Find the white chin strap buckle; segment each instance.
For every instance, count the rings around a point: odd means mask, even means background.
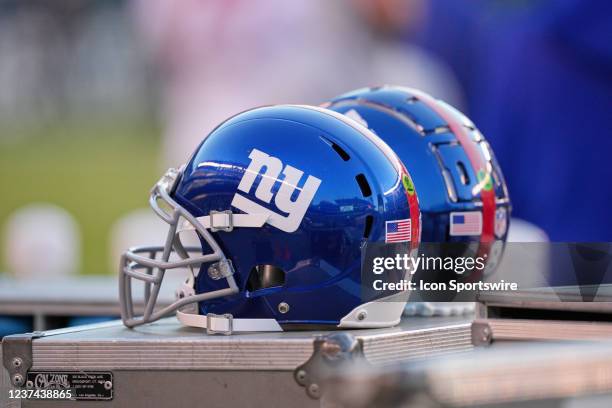
[[[209,215],[196,218],[196,219],[204,229],[209,229],[214,232],[217,231],[230,232],[237,227],[260,228],[266,223],[270,214],[262,213],[245,214],[239,213],[234,213],[230,210],[224,211],[211,211]],[[189,230],[194,230],[197,228],[187,220],[183,220],[177,231],[178,232]]]
[[[230,232],[234,229],[233,218],[233,214],[231,210],[225,211],[210,211],[210,228],[212,232],[219,231]]]
[[[216,315],[218,314],[208,313],[206,316],[206,334],[216,334],[231,335],[233,332],[233,316],[230,314]]]

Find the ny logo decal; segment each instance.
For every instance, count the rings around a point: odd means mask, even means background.
[[[309,174],[303,187],[299,188],[298,185],[304,172],[289,165],[283,166],[281,160],[254,148],[249,155],[251,162],[244,174],[238,186],[238,190],[232,199],[232,206],[250,214],[263,213],[268,215],[267,223],[286,232],[293,232],[297,230],[320,184],[321,180]],[[274,203],[278,209],[287,215],[277,213],[247,198],[238,192],[249,194],[256,179],[261,173],[262,177],[255,191],[255,197],[263,202],[270,204],[274,197]],[[275,197],[272,191],[274,185],[278,180],[282,183]],[[300,190],[294,202],[291,198],[295,190]],[[279,179],[281,171],[284,177]]]

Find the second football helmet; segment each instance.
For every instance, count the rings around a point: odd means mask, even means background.
[[[419,195],[422,218],[422,242],[457,243],[448,245],[440,245],[438,249],[448,251],[457,256],[463,256],[469,248],[472,254],[487,258],[487,270],[493,269],[502,255],[507,232],[510,213],[510,201],[502,173],[489,144],[475,126],[465,115],[446,103],[418,90],[395,86],[384,86],[356,90],[340,96],[322,105],[357,120],[382,138],[398,155],[404,163],[410,163],[410,171]]]

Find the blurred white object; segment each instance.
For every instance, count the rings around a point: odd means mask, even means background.
[[[475,302],[408,302],[403,313],[406,316],[420,316],[424,317],[441,316],[445,317],[450,316],[459,316],[468,315],[474,313],[475,307]]]
[[[79,226],[74,217],[65,210],[55,205],[44,203],[37,203],[20,208],[9,217],[4,230],[5,252],[4,256],[9,273],[20,279],[45,277],[44,278],[64,276],[77,273],[80,263],[81,246]]]
[[[163,246],[165,242],[169,229],[169,225],[162,220],[149,208],[143,208],[129,212],[114,223],[110,230],[111,266],[111,270],[116,273],[118,269],[121,254],[131,247],[140,246]],[[181,241],[184,246],[193,246],[200,247],[201,245],[197,237],[193,231],[187,231],[180,234]]]
[[[110,248],[111,252],[110,267],[111,271],[116,272],[118,267],[121,254],[130,247],[136,246],[163,245],[168,229],[168,225],[161,220],[155,213],[148,208],[143,208],[129,212],[114,223],[110,230]]]
[[[373,41],[371,45],[371,57],[369,61],[366,85],[397,85],[417,88],[439,98],[452,105],[462,109],[465,103],[460,84],[451,69],[440,61],[433,55],[419,47],[400,42],[391,42]],[[360,87],[365,85],[361,83]]]
[[[545,231],[534,224],[528,222],[517,218],[512,218],[510,224],[507,241],[510,242],[548,242],[549,239]]]

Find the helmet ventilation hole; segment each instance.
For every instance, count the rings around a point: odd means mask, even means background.
[[[367,197],[371,196],[372,192],[369,184],[366,178],[363,174],[358,174],[355,178],[361,190],[363,197]]]
[[[331,145],[334,150],[344,161],[348,161],[350,159],[350,155],[343,149],[338,145],[332,142],[332,144]]]
[[[350,156],[342,147],[330,140],[324,136],[320,136],[320,139],[325,143],[331,147],[340,157],[343,161],[347,161],[350,160]]]
[[[363,236],[364,238],[368,238],[370,235],[373,224],[373,216],[371,215],[367,215],[365,219],[365,224]]]
[[[465,166],[462,162],[457,162],[457,167],[460,177],[461,183],[464,185],[468,185],[470,184],[470,180]]]

